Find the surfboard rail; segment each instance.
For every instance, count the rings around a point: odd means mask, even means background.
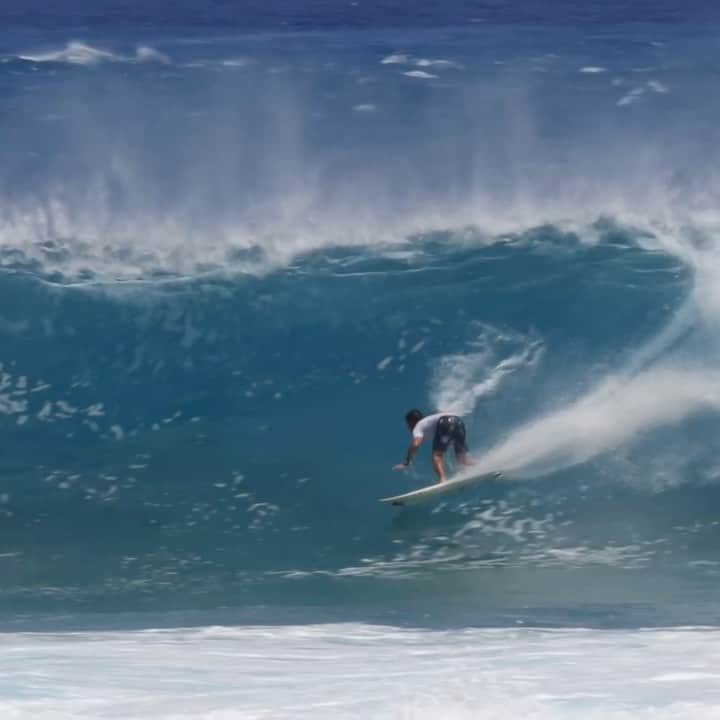
[[[449,494],[481,483],[488,480],[501,478],[503,474],[497,470],[468,477],[462,477],[450,480],[444,483],[437,483],[402,494],[378,499],[380,502],[397,506],[413,505],[440,499]]]

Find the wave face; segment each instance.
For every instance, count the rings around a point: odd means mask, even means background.
[[[387,31],[217,37],[96,35],[41,46],[30,35],[5,38],[0,78],[4,89],[0,157],[0,376],[2,569],[0,608],[6,617],[31,613],[219,610],[360,618],[471,623],[635,624],[716,622],[719,472],[716,454],[720,392],[717,220],[718,114],[713,40],[699,30],[640,26],[583,41],[568,27],[516,36],[510,27],[398,34]],[[397,514],[376,499],[432,481],[427,451],[406,476],[390,472],[409,442],[402,415],[412,406],[463,413],[479,470],[501,468],[507,476],[433,508]]]

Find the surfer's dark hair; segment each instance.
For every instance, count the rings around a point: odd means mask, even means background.
[[[420,410],[416,409],[412,409],[405,415],[405,419],[407,424],[412,428],[423,418],[423,414]]]

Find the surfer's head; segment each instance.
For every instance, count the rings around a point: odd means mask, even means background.
[[[411,431],[415,426],[423,417],[423,415],[421,411],[417,409],[412,409],[405,415],[405,419],[408,426]]]

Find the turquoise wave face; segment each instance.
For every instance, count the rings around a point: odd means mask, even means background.
[[[338,613],[374,613],[389,598],[405,602],[419,593],[432,606],[452,587],[457,615],[482,623],[520,606],[512,586],[522,577],[521,595],[543,618],[570,593],[596,581],[635,584],[640,603],[647,573],[672,575],[694,561],[700,569],[717,547],[711,512],[716,492],[698,446],[717,423],[700,408],[679,421],[664,419],[663,408],[651,408],[638,434],[632,425],[619,440],[608,439],[602,402],[578,413],[573,449],[592,437],[601,443],[581,459],[569,454],[552,428],[542,429],[542,420],[593,395],[599,383],[623,368],[666,329],[691,292],[690,275],[670,256],[639,249],[633,233],[608,226],[593,247],[550,227],[479,247],[454,247],[449,237],[418,239],[415,256],[392,259],[361,250],[309,256],[289,269],[259,278],[250,276],[120,285],[57,286],[20,272],[3,275],[5,353],[3,368],[3,560],[6,580],[0,600],[5,611],[66,609],[123,610],[271,605],[333,606]],[[403,413],[416,404],[427,410],[452,406],[465,414],[472,451],[481,459],[540,419],[536,446],[520,445],[513,461],[528,460],[519,477],[473,490],[441,506],[397,514],[376,502],[380,496],[432,482],[429,456],[421,454],[410,476],[391,473],[408,442]],[[680,337],[625,374],[638,380],[693,343],[698,330],[689,322]],[[611,427],[629,424],[625,388],[611,395]],[[666,580],[672,587],[668,608],[695,580]],[[492,598],[466,589],[493,581]]]

